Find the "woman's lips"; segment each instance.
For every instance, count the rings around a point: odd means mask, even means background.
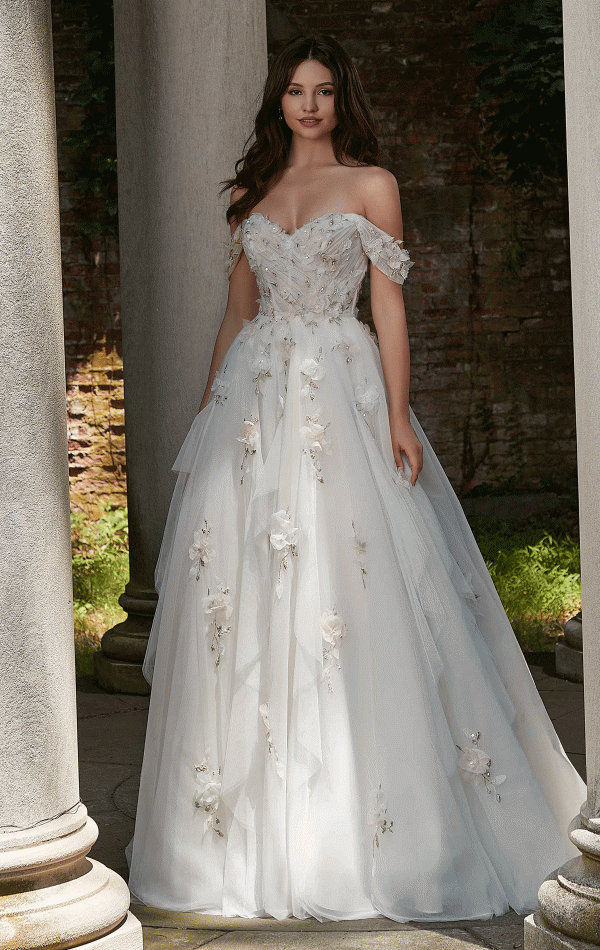
[[[299,120],[302,125],[309,127],[315,126],[319,124],[321,120],[319,119],[303,119]]]

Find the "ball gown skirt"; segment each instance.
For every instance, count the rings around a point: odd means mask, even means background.
[[[360,215],[333,212],[289,233],[258,212],[248,216],[231,240],[231,270],[243,250],[258,281],[261,310],[235,338],[214,381],[211,402],[196,416],[173,467],[178,473],[156,572],[159,599],[144,665],[152,690],[134,838],[127,849],[133,898],[154,907],[241,917],[348,919],[384,916],[399,921],[435,921],[482,918],[534,908],[542,878],[577,853],[566,830],[587,792],[556,736],[454,492],[414,415],[410,419],[424,446],[424,468],[414,488],[393,462],[382,365],[374,338],[356,316],[356,297],[370,260],[393,281],[403,282],[411,262],[398,242]]]

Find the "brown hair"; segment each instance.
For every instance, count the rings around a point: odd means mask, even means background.
[[[224,183],[223,191],[233,186],[245,188],[246,192],[230,206],[227,212],[227,221],[240,220],[263,198],[285,169],[289,155],[292,133],[286,123],[279,118],[279,110],[282,97],[288,87],[297,66],[307,60],[316,60],[330,70],[333,78],[337,124],[331,135],[336,161],[347,165],[349,159],[362,165],[377,165],[379,157],[379,149],[373,121],[356,68],[342,46],[333,37],[312,35],[293,39],[284,46],[274,59],[265,84],[262,103],[255,120],[254,141],[248,148],[251,138],[246,143],[244,154],[235,165],[235,177]]]

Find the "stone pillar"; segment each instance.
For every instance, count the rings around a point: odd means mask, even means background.
[[[525,920],[525,948],[530,949],[600,947],[600,501],[600,276],[598,262],[600,235],[600,23],[597,0],[563,0],[572,289],[574,334],[583,613],[586,633],[583,639],[585,720],[588,798],[569,827],[570,838],[583,854],[564,865],[540,886],[538,912]]]
[[[216,335],[227,301],[225,196],[218,198],[221,180],[230,178],[252,126],[266,72],[265,0],[115,0],[115,31],[119,192],[119,222],[130,557],[130,580],[120,601],[129,618],[105,634],[95,670],[103,687],[124,692],[147,692],[141,669],[156,600],[154,570],[175,478],[170,469],[201,401]]]
[[[141,926],[128,912],[129,892],[121,877],[86,856],[99,831],[79,799],[77,752],[70,532],[59,215],[50,0],[0,0],[0,374],[1,480],[0,525],[1,547],[0,568],[0,759],[2,763],[2,793],[0,797],[0,945],[10,949],[79,947],[142,950]]]

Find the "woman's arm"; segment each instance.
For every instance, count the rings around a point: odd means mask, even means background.
[[[230,278],[228,300],[222,323],[217,335],[206,387],[200,406],[200,412],[209,402],[212,384],[215,376],[222,364],[225,355],[231,344],[243,326],[244,321],[253,319],[258,311],[258,290],[254,275],[251,271],[244,253],[242,252]],[[235,225],[231,226],[232,234],[235,230]]]
[[[371,265],[370,274],[372,314],[378,337],[382,366],[388,395],[390,428],[394,458],[397,466],[404,472],[402,452],[407,456],[411,469],[411,484],[415,484],[423,463],[423,449],[409,421],[410,359],[409,343],[402,287],[383,274],[376,266]],[[370,169],[364,190],[365,215],[372,223],[401,241],[403,236],[400,202],[397,183],[392,174],[382,169]]]

